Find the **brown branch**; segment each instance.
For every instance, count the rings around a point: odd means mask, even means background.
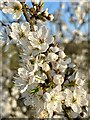
[[[22,10],[27,22],[29,22],[31,30],[32,31],[34,31],[33,22],[30,18],[29,13],[28,15],[26,7],[24,3],[25,2],[21,2],[21,3],[23,7],[23,9]]]

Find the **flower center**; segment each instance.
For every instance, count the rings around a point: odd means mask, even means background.
[[[40,44],[44,43],[44,40],[42,39],[40,39],[38,40]]]
[[[76,101],[76,100],[73,96],[72,102],[75,103]]]
[[[51,101],[55,101],[56,100],[55,97],[51,97]]]
[[[23,33],[22,30],[19,34],[20,39],[21,38],[25,37],[24,31]]]
[[[20,11],[20,6],[18,5],[14,5],[13,7],[14,11]]]

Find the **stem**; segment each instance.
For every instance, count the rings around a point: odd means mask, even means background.
[[[48,72],[43,71],[47,76],[47,77],[49,81],[49,82],[53,83],[53,80],[48,70]]]
[[[74,86],[75,85],[75,81],[71,82],[67,84],[63,84],[63,86]]]
[[[62,107],[64,111],[64,113],[68,120],[73,120],[68,114],[66,110],[66,107],[63,103]]]
[[[30,18],[28,13],[27,12],[26,6],[25,6],[24,2],[21,2],[21,3],[23,7],[22,11],[23,9],[23,13],[25,17],[27,22],[29,22],[31,30],[32,31],[34,31],[33,22]]]

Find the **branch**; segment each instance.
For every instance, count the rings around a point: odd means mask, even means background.
[[[67,112],[65,105],[63,103],[63,107],[62,105],[64,112],[64,113],[68,120],[73,120],[69,115]]]
[[[21,2],[21,3],[23,7],[22,11],[23,9],[23,13],[25,17],[27,22],[29,22],[31,30],[34,31],[33,22],[30,18],[29,13],[28,15],[26,7],[24,3],[25,2]]]

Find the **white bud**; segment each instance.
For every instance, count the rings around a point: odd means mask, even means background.
[[[66,56],[64,52],[65,51],[60,51],[59,54],[60,58],[65,58]]]
[[[47,92],[43,95],[43,99],[47,102],[49,102],[51,99],[51,97],[49,93]]]
[[[46,63],[45,62],[42,66],[42,69],[46,72],[50,70],[50,68],[48,64]]]
[[[46,8],[46,10],[44,12],[45,16],[48,16],[48,8]]]
[[[52,53],[52,52],[48,54],[48,60],[52,61],[56,61],[58,59],[58,55],[54,53]]]
[[[51,13],[49,16],[49,17],[52,22],[54,18],[54,17]]]

